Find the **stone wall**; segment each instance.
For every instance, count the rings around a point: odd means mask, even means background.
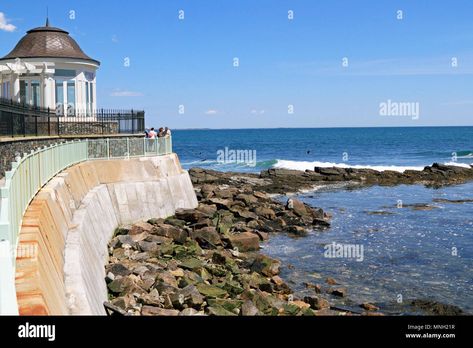
[[[94,122],[74,122],[69,121],[65,122],[59,122],[59,133],[62,134],[72,135],[93,134],[105,134],[103,135],[118,134],[119,132],[119,125],[118,121]]]
[[[180,208],[188,209],[197,207],[197,199],[188,173],[181,168],[177,155],[171,155],[123,160],[97,160],[84,162],[69,168],[52,179],[37,195],[25,213],[19,239],[19,250],[26,250],[30,252],[18,254],[16,265],[16,285],[19,313],[23,315],[104,314],[103,302],[107,300],[107,291],[104,266],[108,256],[107,244],[117,226],[155,217],[168,217]]]

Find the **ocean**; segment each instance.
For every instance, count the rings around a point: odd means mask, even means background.
[[[252,171],[256,172],[273,167],[279,167],[302,170],[311,169],[315,166],[355,166],[372,168],[381,170],[386,169],[400,170],[409,169],[420,169],[435,162],[446,163],[451,162],[473,164],[473,127],[413,127],[411,128],[338,128],[316,129],[259,129],[237,130],[181,130],[173,132],[173,143],[175,151],[179,154],[182,163],[185,167],[200,166],[225,171]],[[225,151],[225,147],[229,150],[256,151],[256,163],[224,163],[218,160],[218,151]]]
[[[326,277],[332,277],[349,290],[348,297],[356,303],[367,302],[377,303],[383,308],[394,308],[396,304],[416,299],[427,299],[457,306],[469,313],[473,313],[473,193],[473,182],[459,185],[437,188],[420,185],[403,185],[392,187],[355,188],[344,185],[320,186],[309,192],[298,194],[298,198],[313,206],[321,207],[333,215],[331,228],[322,232],[313,232],[303,238],[292,238],[284,234],[274,235],[263,246],[263,252],[283,261],[282,275],[301,296],[306,292],[303,282],[322,283]],[[210,130],[177,130],[173,132],[173,146],[184,168],[201,167],[224,171],[258,172],[267,168],[311,169],[315,166],[339,166],[403,171],[407,169],[420,170],[434,162],[464,166],[473,165],[473,127],[418,127],[414,128],[358,128],[290,129]],[[363,261],[352,258],[328,258],[324,252],[334,243],[338,245],[352,245],[363,246]],[[288,197],[279,197],[282,202]]]

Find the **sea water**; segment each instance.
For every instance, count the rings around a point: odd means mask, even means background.
[[[300,194],[298,198],[313,206],[321,207],[333,215],[331,228],[322,232],[315,231],[303,238],[292,238],[285,234],[274,235],[263,246],[263,252],[283,260],[282,275],[301,296],[307,292],[303,284],[307,282],[323,284],[326,277],[332,277],[349,290],[349,297],[354,303],[373,302],[384,306],[414,299],[428,299],[458,306],[473,314],[473,202],[473,183],[437,188],[431,188],[420,185],[408,185],[360,188],[338,185],[317,188],[311,192]],[[473,127],[420,127],[416,128],[375,128],[224,130],[186,130],[173,132],[174,148],[185,168],[201,167],[225,171],[258,172],[268,168],[311,169],[315,166],[333,166],[397,170],[401,172],[407,169],[419,170],[435,162],[465,166],[473,164]],[[327,247],[333,244],[363,247],[363,261],[350,257],[327,257]],[[256,156],[253,162],[238,161],[228,156],[222,161],[217,154],[232,151],[249,151]],[[288,197],[279,197],[283,201]]]

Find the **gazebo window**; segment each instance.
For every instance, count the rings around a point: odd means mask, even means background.
[[[21,79],[19,83],[20,87],[19,91],[20,103],[30,105],[37,107],[42,107],[42,101],[41,97],[42,93],[41,88],[41,83],[39,80],[35,80],[30,77],[26,77]]]
[[[55,87],[56,101],[55,106],[56,104],[56,112],[58,116],[63,116],[64,114],[64,85],[63,81],[59,80],[55,80]]]
[[[32,102],[31,104],[36,107],[42,106],[41,105],[41,97],[40,86],[40,82],[36,80],[32,80],[34,81],[31,81],[32,95]]]
[[[90,89],[90,82],[86,81],[86,85],[85,83],[86,88],[85,92],[86,96],[86,102],[87,112],[87,116],[90,116],[91,112],[90,97],[91,90]]]
[[[24,104],[25,104],[29,103],[28,96],[28,90],[27,81],[23,80],[22,80],[20,82],[20,102]]]
[[[68,81],[67,84],[67,115],[70,116],[75,116],[75,104],[76,100],[75,87],[75,82],[73,81]]]
[[[76,77],[76,72],[75,70],[63,69],[56,69],[54,75],[56,76],[63,77],[67,77],[72,78]]]
[[[2,98],[9,99],[10,99],[10,82],[8,81],[2,83]]]

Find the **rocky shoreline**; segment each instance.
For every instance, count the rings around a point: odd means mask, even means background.
[[[280,262],[258,252],[261,242],[268,239],[268,233],[283,232],[302,237],[310,230],[317,229],[321,230],[330,226],[330,217],[321,209],[312,208],[297,200],[291,199],[284,205],[274,201],[266,193],[252,190],[250,186],[233,187],[226,185],[195,185],[200,205],[196,209],[176,211],[175,216],[165,219],[154,219],[118,229],[110,244],[110,259],[106,269],[111,308],[123,314],[142,315],[323,315],[346,313],[331,309],[325,295],[344,296],[347,290],[333,284],[325,288],[316,284],[309,284],[314,294],[303,299],[295,298],[290,288],[279,276]]]
[[[313,208],[296,199],[290,198],[284,205],[271,199],[271,194],[284,194],[310,188],[321,183],[332,183],[338,181],[356,182],[360,185],[392,185],[402,183],[418,183],[442,185],[462,182],[473,179],[473,169],[435,165],[416,173],[378,172],[367,170],[354,170],[335,168],[317,168],[313,171],[302,172],[273,169],[257,174],[225,173],[193,167],[189,172],[200,204],[196,209],[176,211],[175,216],[164,219],[154,219],[118,229],[109,244],[109,262],[106,266],[106,280],[109,291],[109,301],[105,307],[116,313],[127,315],[226,315],[383,315],[378,307],[370,302],[351,305],[354,310],[331,305],[331,298],[346,298],[348,290],[329,277],[321,284],[305,283],[310,295],[298,298],[279,275],[280,262],[259,252],[260,243],[268,239],[271,233],[287,233],[295,237],[302,237],[312,230],[324,230],[330,227],[330,215],[319,208]],[[422,307],[423,312],[434,314],[462,314],[461,310],[453,306],[424,301]]]
[[[473,167],[468,168],[435,163],[431,166],[425,167],[422,171],[408,170],[401,172],[387,170],[382,172],[371,169],[361,169],[332,167],[328,168],[316,167],[312,170],[303,171],[273,168],[263,171],[259,174],[227,172],[223,173],[212,170],[199,168],[191,168],[190,173],[194,184],[202,184],[206,183],[221,184],[251,185],[254,189],[273,194],[283,194],[298,192],[304,190],[310,190],[315,186],[338,183],[346,183],[358,186],[369,186],[373,185],[390,186],[405,184],[422,184],[428,186],[439,186],[465,183],[473,180]]]

